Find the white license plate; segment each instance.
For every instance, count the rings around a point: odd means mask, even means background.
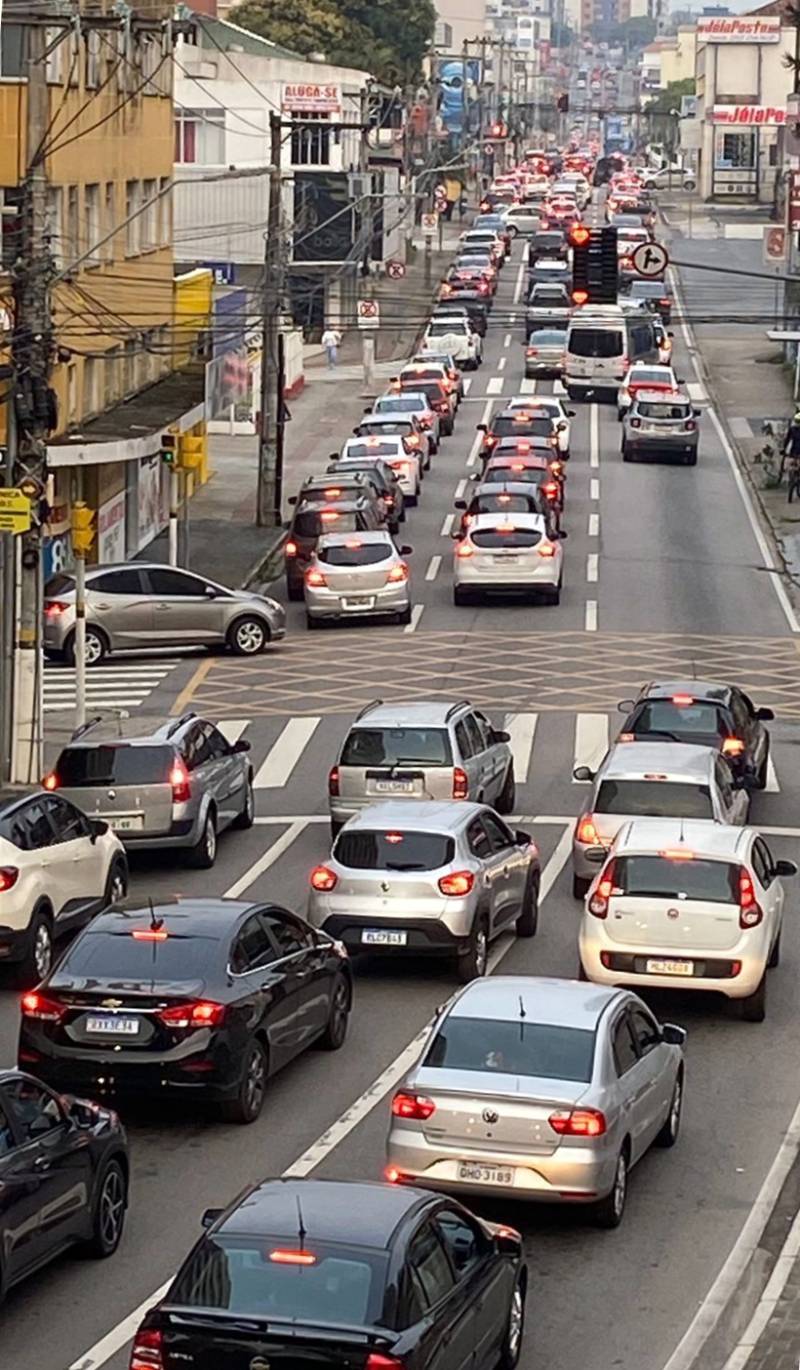
[[[372,608],[374,605],[374,596],[355,596],[341,599],[342,607],[346,610],[355,610],[367,608]]]
[[[503,1186],[512,1186],[514,1182],[514,1167],[504,1167],[463,1162],[458,1164],[457,1179],[467,1182]]]
[[[388,793],[392,794],[403,793],[412,793],[414,789],[414,782],[402,780],[379,780],[375,782],[375,791],[379,793]]]
[[[493,560],[494,564],[505,565],[519,562],[519,558],[517,555],[501,553],[493,556]]]
[[[694,962],[689,960],[661,959],[647,959],[646,968],[648,973],[665,975],[690,976],[694,974]]]
[[[111,1017],[88,1017],[86,1025],[87,1032],[102,1034],[125,1035],[131,1036],[138,1034],[141,1021],[137,1018]]]
[[[137,830],[141,830],[144,825],[144,814],[139,813],[127,815],[113,814],[101,816],[109,823],[113,830],[121,832]]]
[[[361,937],[362,944],[369,945],[403,946],[407,945],[407,931],[385,929],[363,929]]]

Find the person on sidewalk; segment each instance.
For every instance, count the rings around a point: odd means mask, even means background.
[[[321,342],[327,357],[328,369],[333,369],[336,367],[338,358],[338,349],[341,343],[341,334],[336,330],[328,326],[322,334]]]

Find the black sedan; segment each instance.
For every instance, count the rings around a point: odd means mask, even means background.
[[[636,700],[622,700],[618,708],[627,715],[617,741],[637,741],[661,739],[716,748],[725,756],[736,776],[749,780],[749,788],[763,790],[768,784],[770,736],[763,724],[775,718],[771,708],[757,707],[739,687],[694,679],[651,682],[643,686]]]
[[[23,1072],[0,1070],[0,1301],[7,1290],[73,1245],[82,1245],[88,1255],[101,1258],[112,1256],[121,1241],[127,1205],[129,1164],[126,1134],[116,1114],[87,1101],[59,1096]]]
[[[227,1211],[211,1210],[204,1217],[205,1232],[188,1257],[163,1299],[148,1312],[134,1340],[131,1370],[181,1370],[189,1363],[197,1370],[263,1370],[322,1370],[326,1365],[342,1370],[492,1370],[512,1370],[520,1358],[527,1280],[519,1233],[477,1219],[456,1201],[406,1187],[309,1179],[269,1180],[245,1192]]]
[[[333,1051],[344,1045],[354,989],[346,949],[282,907],[216,898],[165,901],[150,908],[120,904],[101,914],[72,944],[53,972],[23,1000],[18,1062],[58,1089],[74,1088],[91,1095],[198,1096],[221,1105],[229,1120],[252,1123],[262,1111],[268,1078],[313,1042]]]

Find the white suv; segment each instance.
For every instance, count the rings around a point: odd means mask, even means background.
[[[24,984],[37,983],[50,971],[56,938],[74,932],[110,903],[123,898],[127,890],[128,868],[123,846],[105,821],[91,819],[61,795],[41,793],[5,801],[0,809],[0,963],[15,963]]]
[[[473,331],[466,317],[451,316],[453,317],[433,317],[428,324],[421,345],[421,350],[440,350],[447,351],[462,369],[477,369],[482,359],[482,344],[480,336]]]

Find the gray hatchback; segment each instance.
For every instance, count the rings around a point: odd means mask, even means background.
[[[699,435],[697,420],[700,412],[685,393],[679,391],[671,392],[642,390],[637,392],[633,401],[623,418],[621,448],[623,461],[629,462],[644,456],[677,456],[686,465],[697,465]]]

